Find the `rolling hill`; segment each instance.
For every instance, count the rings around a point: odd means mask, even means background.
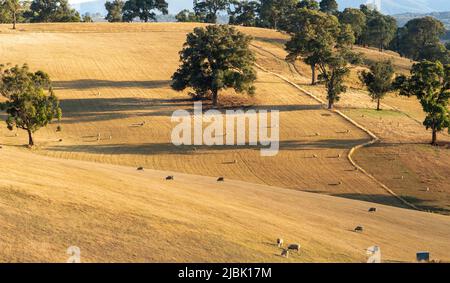
[[[3,61],[15,64],[27,63],[34,69],[42,69],[50,74],[63,109],[62,132],[56,132],[56,123],[36,133],[37,147],[30,150],[22,146],[27,140],[23,132],[9,132],[4,126],[0,128],[0,231],[0,261],[65,262],[67,246],[81,247],[82,262],[178,262],[185,261],[236,262],[364,262],[366,257],[364,249],[379,244],[386,262],[414,261],[416,250],[429,250],[433,258],[448,261],[450,217],[414,210],[400,199],[406,200],[422,209],[448,213],[449,202],[448,162],[450,158],[447,148],[433,149],[425,146],[430,134],[419,124],[423,114],[416,100],[390,95],[383,104],[384,112],[370,111],[374,104],[354,80],[359,67],[352,68],[349,91],[337,105],[339,111],[327,111],[319,100],[326,96],[323,86],[308,86],[310,69],[299,61],[294,65],[286,63],[283,45],[287,36],[269,29],[239,28],[244,32],[253,36],[252,49],[256,54],[258,67],[257,91],[255,97],[244,97],[227,90],[221,94],[224,108],[242,104],[251,109],[278,109],[281,113],[280,152],[276,157],[263,158],[256,147],[175,147],[170,140],[171,124],[170,117],[175,109],[192,110],[192,103],[187,94],[174,92],[170,87],[170,77],[178,65],[178,53],[188,32],[200,24],[190,23],[115,24],[101,23],[70,23],[66,24],[20,24],[15,32],[9,25],[0,25],[0,45]],[[392,53],[380,53],[375,50],[356,47],[369,60],[391,58],[399,72],[408,72],[411,62]],[[302,244],[302,251],[285,259],[274,244],[277,237]],[[370,147],[358,148],[374,139],[370,132],[378,136],[381,141]],[[356,225],[363,225],[366,231],[361,234],[352,231]],[[378,207],[377,214],[367,213],[368,207]],[[175,181],[165,181],[167,175],[175,175]],[[225,176],[225,182],[216,182],[217,176]],[[442,141],[449,142],[449,136],[439,135]],[[391,192],[380,184],[380,180],[389,186]],[[362,169],[356,170],[352,157]],[[144,171],[135,170],[139,166],[145,167]]]

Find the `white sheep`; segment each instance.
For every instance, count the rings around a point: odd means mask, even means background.
[[[282,247],[283,245],[283,239],[282,238],[278,238],[277,241],[277,245],[278,247]]]

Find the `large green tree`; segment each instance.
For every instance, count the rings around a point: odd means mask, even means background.
[[[79,14],[75,9],[71,8],[67,0],[33,0],[30,6],[30,10],[23,14],[32,22],[80,22],[81,18]]]
[[[28,134],[30,147],[34,145],[32,134],[40,128],[44,127],[54,119],[61,119],[62,112],[59,106],[59,102],[52,89],[50,80],[48,75],[42,71],[30,72],[27,64],[21,67],[17,66],[7,69],[0,69],[0,92],[2,96],[6,98],[6,102],[0,104],[1,110],[6,110],[7,116],[6,122],[8,129],[13,130],[15,127],[26,130]]]
[[[399,31],[398,45],[397,47],[400,54],[414,60],[433,60],[447,61],[448,52],[440,41],[440,38],[446,31],[443,23],[432,17],[424,17],[411,20]]]
[[[124,2],[121,0],[112,0],[114,1],[110,2],[109,1],[105,3],[105,9],[107,10],[107,14],[105,18],[108,22],[122,22],[122,11],[124,6]]]
[[[319,62],[318,67],[320,71],[319,78],[325,85],[327,91],[328,109],[332,109],[334,106],[334,104],[340,100],[341,94],[346,92],[347,88],[344,83],[346,77],[349,75],[350,69],[347,67],[348,63],[344,57],[340,52],[334,52]]]
[[[336,17],[328,15],[319,11],[302,8],[295,10],[288,19],[287,32],[291,34],[291,39],[287,42],[285,47],[288,53],[287,59],[290,61],[294,61],[298,58],[300,58],[311,67],[312,75],[311,83],[313,86],[316,82],[316,69],[318,64],[330,56],[337,43],[337,39],[336,35],[340,34],[340,28],[339,23]]]
[[[232,88],[238,92],[245,92],[249,94],[253,94],[255,90],[253,83],[256,79],[256,73],[254,69],[255,56],[249,49],[251,38],[236,30],[234,27],[226,25],[211,25],[204,28],[195,28],[193,32],[187,35],[187,39],[180,54],[180,60],[182,63],[178,70],[172,76],[173,82],[171,87],[179,92],[187,88],[191,88],[200,96],[205,96],[210,94],[214,105],[218,105],[219,92],[223,89]]]
[[[260,4],[258,1],[250,0],[242,0],[244,1],[236,0],[232,0],[231,4],[228,10],[229,18],[229,24],[237,25],[250,26],[259,26],[259,16]]]
[[[369,44],[370,45],[376,47],[381,51],[388,47],[391,42],[394,38],[397,30],[397,24],[396,19],[390,16],[382,15],[381,13],[375,12],[374,16],[368,18],[367,23],[367,27],[366,31],[367,33],[366,38]]]
[[[357,43],[361,43],[361,37],[365,28],[366,24],[366,16],[364,13],[357,9],[351,8],[346,8],[343,12],[339,14],[339,20],[341,24],[346,24],[350,25],[354,33]]]
[[[164,0],[129,0],[125,2],[122,10],[123,16],[123,20],[128,22],[132,22],[135,18],[139,18],[142,21],[147,22],[152,21],[156,21],[156,11],[160,11],[163,14],[168,14],[168,3]]]
[[[377,110],[380,110],[381,99],[383,99],[386,94],[393,89],[394,68],[391,61],[382,61],[374,63],[370,67],[370,71],[362,71],[360,74],[360,78],[361,82],[365,84],[369,92],[370,97],[375,101],[377,101]]]
[[[204,22],[209,23],[216,23],[217,21],[217,15],[219,11],[224,11],[228,8],[230,4],[230,0],[194,0],[194,10],[198,17],[202,19],[203,19]]]
[[[175,16],[177,22],[200,22],[201,20],[196,14],[195,12],[190,11],[186,9],[185,9],[181,11]]]
[[[314,10],[319,10],[319,3],[315,0],[302,0],[298,2],[297,7],[298,8],[304,8]]]
[[[413,96],[417,97],[420,102],[425,113],[427,114],[423,124],[426,128],[432,130],[432,144],[437,146],[437,133],[450,126],[450,115],[448,107],[450,96],[450,65],[443,65],[438,61],[434,62],[428,61],[424,61],[419,63],[414,64],[412,68],[410,77],[400,76],[396,78],[396,87],[400,89],[400,95]]]
[[[0,2],[0,12],[1,22],[10,23],[14,24],[13,25],[13,29],[16,29],[16,24],[18,21],[18,19],[23,11],[24,8],[22,3],[18,0],[4,0]]]
[[[260,13],[261,24],[265,27],[269,28],[280,29],[285,30],[285,24],[287,17],[295,10],[297,3],[298,5],[298,0],[261,0]]]
[[[338,11],[338,5],[336,1],[337,0],[321,0],[320,3],[320,11],[330,14],[336,14]]]

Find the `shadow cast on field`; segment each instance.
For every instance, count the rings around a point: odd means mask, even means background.
[[[62,124],[70,124],[82,122],[89,122],[122,119],[130,117],[171,117],[174,111],[179,110],[184,110],[192,113],[194,101],[190,97],[182,98],[171,98],[167,99],[126,97],[122,98],[106,98],[96,97],[94,98],[72,99],[62,99],[60,103],[63,110],[64,116]],[[264,110],[271,111],[276,110],[283,112],[318,110],[322,109],[320,105],[253,105],[255,106],[231,107],[226,107],[215,109],[223,113],[232,110],[252,110],[259,111]],[[210,105],[205,104],[203,110],[206,111],[211,109]]]
[[[80,80],[64,81],[56,81],[53,83],[55,90],[71,89],[84,90],[88,89],[111,88],[139,88],[150,89],[166,87],[169,88],[171,81],[169,80],[138,81],[117,81],[105,80],[85,79]]]
[[[107,121],[108,120],[122,119],[132,117],[172,116],[174,110],[190,110],[192,107],[192,100],[188,98],[158,99],[156,98],[134,98],[128,97],[126,98],[100,98],[78,99],[62,99],[60,103],[63,110],[64,116],[62,124],[70,124],[82,122]]]
[[[76,152],[98,154],[108,154],[112,155],[117,154],[144,155],[170,154],[171,155],[203,155],[214,154],[218,152],[235,151],[244,150],[259,151],[263,148],[269,147],[258,145],[254,146],[250,145],[234,145],[212,146],[185,145],[177,146],[171,143],[140,143],[138,144],[95,144],[73,145],[62,145],[48,146],[48,150],[63,152]],[[309,142],[301,143],[288,141],[280,143],[280,151],[285,150],[299,150],[328,149],[332,148],[337,149],[343,149],[351,147],[352,144],[357,144],[361,142],[360,140],[338,140],[332,139],[313,142]],[[97,137],[90,134],[90,136],[83,136],[84,138]],[[96,140],[91,141],[96,143]]]
[[[375,203],[394,206],[404,208],[412,209],[412,208],[404,204],[394,196],[388,195],[369,194],[349,193],[338,193],[336,194],[331,194],[329,195],[340,197],[357,200],[365,201],[369,201]],[[439,206],[435,206],[426,204],[427,200],[414,197],[410,196],[401,196],[409,202],[415,205],[421,209],[425,211],[430,211],[445,214],[450,214],[450,210]]]

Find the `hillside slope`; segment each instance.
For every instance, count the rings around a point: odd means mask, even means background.
[[[0,262],[63,262],[67,260],[66,249],[70,246],[78,246],[81,250],[81,261],[86,262],[196,262],[200,261],[217,262],[290,262],[363,262],[366,258],[364,249],[374,244],[381,246],[384,262],[413,261],[417,250],[429,250],[434,259],[449,260],[450,244],[450,217],[378,205],[378,211],[374,215],[366,211],[375,204],[228,180],[220,184],[214,178],[174,173],[175,181],[164,181],[165,176],[173,173],[148,170],[138,172],[135,168],[68,160],[56,159],[32,154],[27,149],[4,147],[0,150],[0,229]],[[277,237],[283,237],[287,243],[297,242],[303,246],[299,254],[293,253],[289,259],[282,258],[275,242]],[[364,225],[364,233],[356,233],[351,230],[357,225]]]
[[[178,55],[186,36],[197,24],[110,24],[44,24],[20,25],[18,33],[5,29],[5,33],[0,34],[0,47],[3,52],[3,61],[14,63],[26,62],[34,69],[42,69],[49,73],[54,82],[56,94],[60,97],[63,111],[62,132],[56,132],[56,123],[42,130],[36,134],[37,153],[67,159],[76,159],[131,166],[144,166],[148,168],[211,176],[223,176],[249,182],[342,196],[400,206],[399,202],[378,185],[353,167],[345,157],[352,147],[371,140],[366,133],[334,113],[322,108],[319,103],[277,77],[259,70],[255,97],[239,96],[230,91],[221,92],[223,100],[237,101],[256,110],[263,109],[280,111],[280,153],[275,157],[262,157],[258,147],[240,146],[213,147],[205,146],[174,146],[170,139],[172,130],[176,124],[171,122],[171,114],[178,109],[192,110],[192,102],[186,92],[178,93],[170,89],[170,78],[179,65]],[[276,31],[256,28],[242,28],[243,32],[253,35],[256,43],[271,40],[281,40],[286,37]],[[9,145],[16,145],[26,143],[25,135],[20,131],[16,134],[0,126],[0,142]],[[274,62],[264,54],[258,54],[258,62],[268,68],[276,68],[280,62]]]

